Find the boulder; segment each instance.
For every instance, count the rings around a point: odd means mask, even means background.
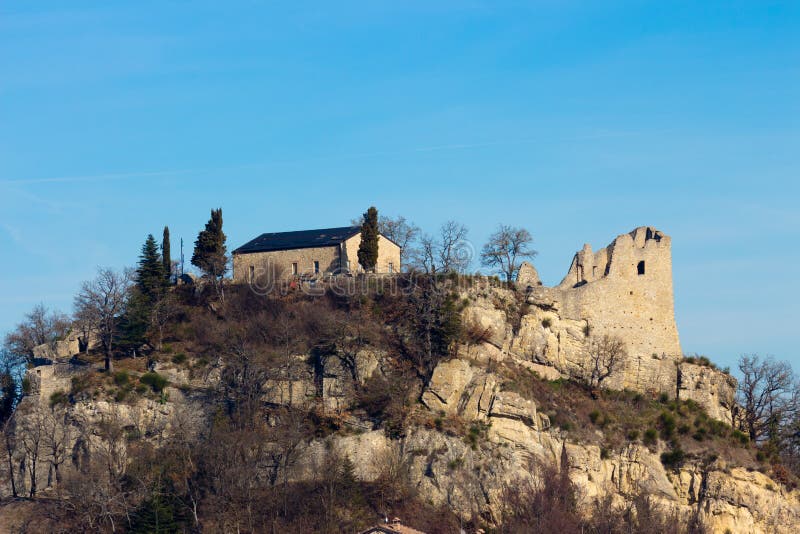
[[[529,287],[534,287],[543,285],[537,271],[533,265],[527,261],[523,261],[519,269],[516,280],[516,285],[518,289],[525,290]]]
[[[385,357],[385,353],[364,349],[362,349],[355,354],[355,360],[357,380],[362,385],[373,376],[379,365],[379,361]]]
[[[466,387],[470,382],[475,372],[468,362],[457,358],[438,364],[426,389],[422,396],[422,402],[430,409],[435,412],[443,411],[449,414],[457,413],[459,402]]]
[[[538,428],[538,422],[536,406],[534,402],[523,398],[519,395],[513,392],[502,392],[495,395],[490,408],[489,413],[490,417],[495,418],[505,418],[517,420],[534,429]]]
[[[489,307],[471,305],[466,308],[463,313],[463,323],[467,328],[484,331],[489,342],[497,346],[502,346],[505,339],[509,331],[509,326],[507,322],[505,311]]]
[[[706,366],[682,362],[678,367],[678,398],[684,400],[692,400],[704,408],[710,417],[732,425],[732,410],[734,406],[737,384],[735,378],[719,370]]]
[[[79,353],[78,341],[76,340],[62,340],[51,343],[39,345],[33,348],[33,355],[35,360],[46,361],[66,360]]]

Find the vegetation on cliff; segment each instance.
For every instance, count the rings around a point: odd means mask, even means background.
[[[529,310],[525,294],[494,278],[458,274],[457,234],[467,229],[451,223],[431,245],[429,274],[410,273],[388,278],[365,276],[345,291],[327,286],[260,294],[246,286],[226,285],[224,301],[215,269],[208,284],[168,286],[156,242],[148,236],[136,273],[101,270],[76,299],[76,333],[82,320],[98,325],[59,377],[31,372],[24,388],[12,362],[18,353],[34,364],[34,343],[67,337],[61,316],[38,308],[5,341],[7,367],[0,374],[0,419],[6,467],[0,473],[6,495],[35,501],[35,530],[158,532],[353,532],[386,517],[400,516],[424,532],[491,531],[632,532],[652,527],[664,532],[703,532],[703,490],[693,487],[688,508],[668,507],[645,488],[589,497],[570,477],[574,458],[599,450],[592,462],[646,464],[645,454],[678,480],[739,468],[771,475],[777,493],[794,489],[799,472],[797,389],[788,365],[755,357],[742,358],[739,411],[732,426],[711,418],[697,402],[659,393],[608,390],[601,387],[624,353],[617,339],[587,337],[595,372],[571,377],[544,377],[544,367],[524,359],[483,357],[477,349],[496,352],[496,331],[465,312],[477,301],[490,303],[512,333]],[[454,357],[472,374],[446,400],[432,379]],[[556,453],[552,462],[522,462],[512,449],[533,432]],[[351,453],[361,438],[376,450],[374,466],[356,464]],[[202,232],[218,232],[208,249],[220,250],[221,213]],[[426,398],[447,405],[447,410],[431,409]],[[0,508],[24,513],[16,500]],[[450,484],[433,494],[430,486]],[[502,479],[497,473],[525,474]]]

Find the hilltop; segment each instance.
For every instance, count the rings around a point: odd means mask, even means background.
[[[554,288],[542,286],[532,265],[524,263],[514,285],[492,277],[445,274],[341,277],[266,293],[245,284],[226,284],[222,300],[211,285],[183,284],[169,288],[173,309],[160,326],[158,341],[136,352],[116,355],[110,370],[98,338],[80,344],[78,328],[59,342],[36,348],[41,364],[28,370],[22,398],[7,432],[10,470],[0,470],[0,490],[10,497],[12,474],[18,496],[36,494],[36,501],[7,500],[0,512],[6,524],[53,532],[83,530],[167,531],[326,532],[358,531],[387,517],[396,517],[424,532],[491,531],[614,532],[652,530],[680,532],[793,532],[800,521],[800,501],[794,473],[765,457],[765,447],[743,431],[736,379],[704,359],[683,356],[674,319],[669,236],[646,226],[618,237],[596,253],[588,245],[576,254],[564,280]]]

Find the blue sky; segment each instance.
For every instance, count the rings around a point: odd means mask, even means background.
[[[0,252],[0,333],[10,328],[38,301],[69,312],[73,291],[100,266],[132,265],[147,234],[171,226],[174,252],[181,235],[189,248],[212,208],[222,206],[231,249],[261,232],[342,225],[373,203],[386,214],[402,214],[430,231],[449,218],[465,223],[478,246],[499,222],[526,226],[535,235],[539,269],[546,283],[558,283],[584,241],[598,248],[639,225],[653,225],[672,236],[677,319],[684,351],[705,353],[724,365],[733,365],[741,352],[761,352],[800,364],[796,346],[800,311],[797,278],[800,262],[800,2],[718,2],[438,1],[281,3],[247,1],[31,2],[8,0],[0,4]]]

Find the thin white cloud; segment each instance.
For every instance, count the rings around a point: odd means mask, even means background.
[[[85,182],[123,180],[133,178],[141,178],[167,176],[198,172],[202,172],[202,169],[182,169],[180,170],[151,171],[120,173],[112,173],[95,175],[69,176],[41,178],[0,180],[0,184],[5,185],[22,185],[52,183],[62,183]]]
[[[123,180],[135,178],[153,178],[213,172],[222,172],[235,170],[263,168],[277,165],[294,164],[312,161],[324,161],[361,158],[429,152],[463,150],[504,146],[553,143],[595,140],[609,138],[638,136],[643,132],[601,132],[594,134],[565,138],[527,138],[502,140],[489,142],[435,145],[399,150],[378,151],[346,154],[297,160],[288,160],[227,166],[189,169],[179,169],[71,176],[52,177],[25,179],[0,179],[0,185],[30,185],[52,183],[96,182]]]
[[[3,222],[0,226],[9,236],[13,242],[20,245],[23,241],[21,233],[18,227],[13,226]]]

